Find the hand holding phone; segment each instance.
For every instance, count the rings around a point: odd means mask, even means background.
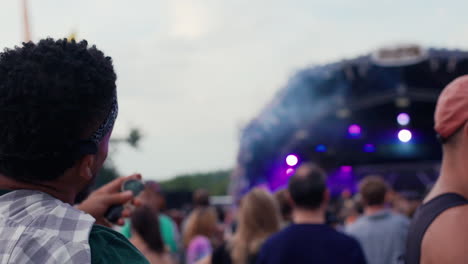
[[[141,179],[142,178],[140,174],[134,174],[129,176],[116,179],[94,191],[80,204],[75,207],[89,214],[96,219],[96,224],[107,226],[109,227],[113,224],[124,225],[124,217],[128,217],[130,215],[130,211],[126,209],[122,210],[118,214],[112,213],[120,217],[115,220],[115,218],[111,217],[112,223],[105,216],[110,213],[110,208],[116,205],[122,205],[131,202],[131,204],[137,205],[141,202],[139,199],[135,199],[135,193],[129,189],[133,189],[138,190],[135,185],[143,189]],[[132,183],[125,183],[129,181]],[[123,190],[128,190],[130,191],[122,191]],[[138,182],[136,184],[134,180]]]
[[[137,197],[144,189],[144,185],[141,180],[133,179],[123,182],[121,192],[130,191],[133,193],[133,197]],[[105,218],[110,222],[115,224],[122,217],[122,213],[125,207],[121,204],[115,204],[117,205],[112,205],[107,211],[105,214]]]

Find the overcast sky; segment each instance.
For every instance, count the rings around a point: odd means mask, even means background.
[[[29,0],[33,40],[49,36],[57,38],[65,37],[76,30],[78,39],[86,39],[112,57],[117,71],[120,112],[114,135],[123,135],[131,126],[142,128],[144,137],[141,148],[137,150],[121,146],[113,159],[122,173],[141,172],[146,178],[165,179],[179,174],[229,168],[234,167],[240,128],[258,113],[296,70],[311,65],[349,58],[369,52],[380,46],[398,43],[414,43],[430,46],[468,49],[468,1],[450,1],[364,0],[296,0],[79,0]],[[0,47],[11,47],[23,41],[23,29],[20,0],[0,0]]]

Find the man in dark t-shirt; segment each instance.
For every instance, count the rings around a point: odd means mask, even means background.
[[[359,244],[356,240],[325,225],[325,212],[329,198],[329,193],[326,187],[326,177],[324,172],[320,169],[311,165],[307,164],[300,167],[297,172],[290,180],[288,188],[289,198],[293,208],[293,224],[276,234],[266,241],[260,252],[258,259],[257,264],[281,264],[288,263],[301,264],[318,263],[339,264],[343,263],[350,264],[365,264],[366,262],[363,252]]]

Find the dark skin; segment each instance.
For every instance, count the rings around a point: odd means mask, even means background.
[[[103,186],[90,194],[90,196],[80,204],[75,207],[93,216],[96,220],[96,224],[98,224],[110,227],[112,224],[105,219],[104,215],[109,207],[115,204],[125,204],[129,202],[136,206],[140,206],[142,203],[140,199],[136,198],[134,199],[132,191],[120,192],[123,182],[132,179],[136,179],[141,180],[141,174],[134,174],[126,177],[121,177]],[[117,225],[124,225],[125,222],[124,218],[130,217],[132,211],[126,207],[122,213],[122,217],[118,220]]]
[[[78,160],[72,168],[66,170],[63,175],[53,181],[43,182],[37,184],[33,184],[16,181],[3,175],[0,175],[0,189],[16,190],[21,189],[37,190],[48,194],[68,204],[73,204],[78,194],[92,183],[99,170],[107,157],[108,149],[108,141],[110,136],[110,132],[103,140],[99,147],[98,153],[94,155],[87,155]],[[134,199],[132,192],[120,192],[122,183],[127,180],[132,179],[141,179],[141,174],[134,174],[129,176],[119,178],[111,182],[92,193],[89,197],[76,207],[81,210],[93,216],[96,220],[96,224],[107,226],[111,226],[104,216],[109,207],[116,204],[124,204],[131,201],[134,205],[140,205],[141,203],[138,199]],[[122,218],[118,220],[117,224],[124,225],[124,217],[130,216],[130,210],[125,209],[122,214]]]

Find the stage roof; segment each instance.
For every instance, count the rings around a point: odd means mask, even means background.
[[[357,166],[381,164],[396,164],[433,161],[438,162],[441,156],[440,147],[433,129],[433,114],[437,98],[442,89],[451,81],[457,77],[468,73],[468,52],[442,49],[426,49],[414,45],[382,49],[372,54],[321,66],[306,68],[295,74],[258,116],[251,121],[242,132],[236,176],[244,187],[266,182],[271,184],[272,179],[285,178],[278,176],[285,173],[288,167],[285,163],[285,157],[290,154],[298,155],[300,162],[313,161],[328,169],[337,168],[341,166]],[[413,137],[406,144],[400,141],[398,135],[402,129],[408,130]],[[396,121],[400,113],[406,113],[410,118],[409,124],[401,125]]]

